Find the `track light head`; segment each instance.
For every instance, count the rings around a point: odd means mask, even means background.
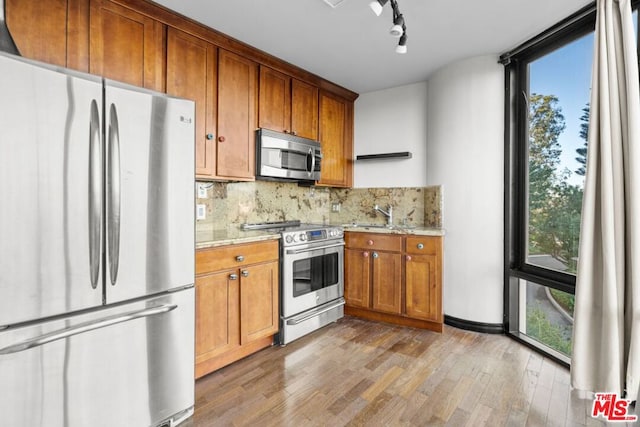
[[[369,5],[372,10],[376,15],[376,16],[380,16],[382,12],[384,5],[389,1],[387,0],[374,0],[369,3]]]
[[[407,52],[407,48],[406,44],[408,36],[407,38],[406,30],[401,37],[395,51],[400,54],[404,54]]]
[[[390,29],[390,35],[394,37],[401,37],[404,31],[404,20],[402,14],[399,15],[394,18],[394,24]]]

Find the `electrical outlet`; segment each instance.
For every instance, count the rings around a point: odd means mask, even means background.
[[[196,219],[198,220],[202,220],[206,219],[206,205],[204,204],[197,204],[196,207]]]
[[[341,208],[341,203],[337,202],[338,203],[332,203],[332,207],[331,208],[332,212],[340,212]]]
[[[197,197],[198,199],[202,199],[207,198],[207,191],[206,184],[198,183],[197,186]]]

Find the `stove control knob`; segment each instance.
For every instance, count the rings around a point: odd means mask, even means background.
[[[293,242],[297,242],[298,240],[298,236],[296,235],[294,235],[292,236]]]
[[[300,241],[306,241],[307,239],[307,235],[305,233],[301,233],[303,234],[300,234]]]
[[[285,238],[286,243],[292,243],[294,241],[293,236],[289,235],[288,234]]]

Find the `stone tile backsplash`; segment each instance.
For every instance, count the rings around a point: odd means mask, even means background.
[[[197,199],[197,204],[206,204],[206,219],[196,221],[196,231],[238,229],[242,223],[251,223],[300,219],[302,222],[344,224],[357,222],[361,223],[386,224],[386,217],[374,211],[373,206],[378,203],[385,211],[390,203],[393,207],[394,224],[401,224],[439,228],[441,224],[442,197],[440,186],[417,188],[332,189],[321,187],[301,187],[296,184],[279,182],[257,181],[232,183],[220,182],[206,182],[198,183],[207,187],[207,198]],[[339,206],[338,213],[331,208],[335,205]]]

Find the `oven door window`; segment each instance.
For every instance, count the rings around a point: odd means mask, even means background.
[[[338,272],[339,268],[338,261],[339,263],[338,253],[336,252],[304,259],[293,262],[293,296],[297,297],[324,288],[338,284],[339,280]]]

